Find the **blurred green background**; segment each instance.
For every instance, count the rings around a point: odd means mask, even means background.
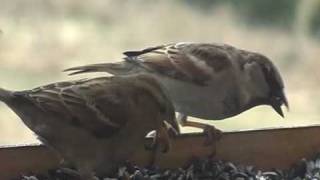
[[[0,0],[0,86],[5,88],[18,90],[27,89],[55,81],[66,80],[85,77],[94,75],[83,75],[75,77],[67,77],[61,70],[72,66],[93,63],[122,60],[122,51],[166,43],[183,41],[227,43],[237,47],[262,53],[271,58],[279,68],[285,81],[287,94],[291,108],[285,119],[281,119],[270,107],[263,106],[252,109],[238,116],[222,121],[210,121],[214,125],[223,130],[231,130],[303,125],[320,124],[320,61],[320,0],[314,0],[214,0],[175,0],[137,0],[133,1],[123,0],[112,1],[108,0],[85,1],[71,0],[31,0],[27,1],[7,0]],[[35,136],[23,124],[15,114],[0,102],[0,144],[30,143],[36,141]],[[184,129],[189,132],[195,129]]]

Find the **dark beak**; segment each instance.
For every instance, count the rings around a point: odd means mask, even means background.
[[[286,97],[283,91],[282,93],[281,91],[280,95],[276,96],[277,97],[272,97],[271,102],[270,104],[273,108],[280,116],[284,118],[284,114],[281,107],[283,105],[287,106],[286,107],[287,111],[289,111],[289,105]]]
[[[276,112],[282,117],[284,118],[284,114],[281,108],[281,105],[277,104],[271,104],[271,105]]]

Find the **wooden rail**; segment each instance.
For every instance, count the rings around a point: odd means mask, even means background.
[[[320,151],[320,126],[309,126],[307,127],[281,128],[254,130],[227,132],[224,133],[222,139],[218,142],[216,152],[215,158],[245,165],[253,165],[259,168],[266,170],[273,168],[286,169],[303,158],[311,157]],[[0,179],[4,180],[12,178],[27,172],[42,172],[50,168],[58,167],[59,160],[57,156],[42,145],[22,145],[20,146],[0,147]],[[206,157],[213,153],[214,146],[207,147],[203,146],[204,138],[203,134],[184,134],[174,139],[172,143],[172,148],[170,152],[166,154],[160,154],[157,159],[157,163],[160,167],[173,168],[181,166],[193,157]],[[150,160],[151,154],[143,149],[132,157],[132,161],[140,165],[144,165]]]

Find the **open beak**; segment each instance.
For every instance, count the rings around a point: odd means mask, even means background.
[[[283,105],[287,106],[286,107],[287,111],[289,111],[289,105],[286,97],[284,93],[282,92],[280,97],[275,97],[272,99],[271,104],[270,104],[275,111],[282,117],[284,118],[284,114],[281,107]]]

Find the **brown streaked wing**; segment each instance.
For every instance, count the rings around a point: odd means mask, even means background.
[[[106,138],[111,136],[120,130],[122,125],[126,123],[122,113],[117,114],[116,110],[121,108],[121,103],[115,102],[113,97],[110,98],[105,90],[107,87],[100,85],[102,78],[94,83],[94,80],[80,81],[57,83],[41,87],[29,92],[29,99],[31,100],[44,111],[63,118],[65,122],[87,130],[95,136],[99,138]]]
[[[153,52],[151,51],[155,52],[162,49],[166,47],[168,45],[158,45],[160,46],[151,47],[138,51],[127,51],[123,52],[123,54],[129,57],[132,57],[141,55],[146,53]]]
[[[218,73],[230,67],[231,65],[231,53],[234,52],[235,48],[231,46],[223,44],[223,45],[204,43],[202,44],[189,44],[185,45],[183,49],[185,53],[189,55],[194,57],[204,64],[209,68],[216,73]],[[209,71],[208,68],[207,71]]]
[[[140,53],[137,57],[128,57],[127,61],[134,61],[148,69],[150,69],[159,73],[179,80],[192,82],[201,85],[206,85],[206,82],[211,79],[212,73],[218,73],[230,67],[231,63],[226,49],[222,46],[211,44],[187,43],[179,43],[177,44],[170,44],[157,49],[149,50],[144,53]]]

